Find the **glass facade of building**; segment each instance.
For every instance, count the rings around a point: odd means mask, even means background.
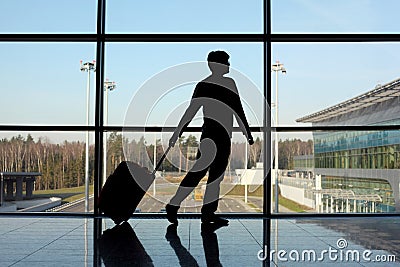
[[[293,159],[294,169],[297,170],[302,170],[313,169],[314,167],[314,156],[312,155],[302,155],[298,156],[294,156]]]
[[[351,132],[314,133],[315,151],[315,168],[335,168],[370,169],[398,169],[400,166],[400,131],[355,131]]]
[[[317,169],[330,169],[359,170],[359,174],[362,174],[363,170],[395,170],[400,168],[400,131],[350,131],[348,132],[330,132],[314,133],[315,167],[317,173],[325,172]],[[376,211],[381,212],[395,212],[395,199],[393,189],[391,185],[388,181],[390,177],[385,177],[375,174],[376,178],[356,177],[351,177],[351,173],[344,176],[336,176],[329,174],[325,174],[322,179],[322,189],[338,189],[351,190],[358,195],[370,195],[375,194],[380,196],[383,201],[376,206]]]

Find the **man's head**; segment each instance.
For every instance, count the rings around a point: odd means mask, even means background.
[[[213,73],[222,75],[228,73],[229,71],[229,65],[230,67],[229,58],[230,56],[224,51],[211,51],[208,55],[207,59],[208,63],[210,69]]]

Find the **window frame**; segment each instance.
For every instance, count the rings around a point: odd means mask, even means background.
[[[96,59],[97,63],[95,77],[96,81],[95,96],[95,119],[94,126],[62,125],[0,125],[0,132],[7,131],[55,131],[76,132],[88,131],[94,133],[95,160],[94,165],[94,189],[95,207],[93,213],[0,213],[0,217],[5,216],[54,216],[95,218],[95,235],[100,236],[101,232],[101,216],[97,205],[97,201],[101,188],[102,181],[103,151],[103,137],[105,132],[127,130],[152,132],[171,131],[175,128],[149,127],[139,126],[126,128],[122,126],[105,126],[103,114],[104,109],[103,102],[104,96],[103,83],[105,75],[104,70],[105,44],[115,42],[181,42],[185,43],[196,42],[252,42],[263,43],[263,93],[266,100],[263,109],[265,115],[262,127],[252,127],[252,131],[262,133],[263,137],[264,188],[271,188],[271,174],[269,170],[271,165],[271,153],[264,153],[272,149],[271,138],[274,133],[326,131],[367,131],[400,130],[400,125],[338,126],[272,126],[271,113],[268,108],[271,104],[272,85],[270,80],[271,66],[271,49],[273,43],[308,42],[318,43],[331,42],[400,42],[400,34],[379,34],[375,33],[369,34],[314,34],[310,33],[306,34],[280,34],[271,32],[271,0],[263,0],[263,32],[258,34],[251,33],[229,34],[212,33],[206,34],[199,33],[193,34],[180,33],[167,34],[159,33],[137,34],[130,33],[122,34],[105,34],[106,16],[106,0],[97,0],[97,28],[95,34],[86,33],[78,34],[59,33],[51,34],[18,34],[0,34],[0,43],[7,42],[87,42],[96,43]],[[308,218],[315,217],[322,218],[377,217],[400,217],[400,213],[379,213],[357,214],[333,213],[326,214],[296,213],[287,214],[279,213],[273,213],[271,208],[272,202],[271,190],[264,190],[262,213],[236,213],[223,215],[233,218],[251,218],[263,220],[263,242],[269,250],[271,237],[271,220]],[[158,213],[139,213],[132,216],[143,218],[164,218],[166,214]],[[200,217],[200,214],[180,214],[184,218]],[[193,132],[200,131],[200,127],[193,127],[187,130]]]

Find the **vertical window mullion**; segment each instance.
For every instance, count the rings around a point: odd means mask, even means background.
[[[104,124],[103,111],[104,107],[103,98],[104,92],[103,88],[104,72],[104,50],[105,46],[104,41],[106,10],[105,12],[106,0],[98,0],[97,21],[96,50],[96,82],[95,115],[95,141],[94,164],[94,212],[95,216],[99,215],[99,211],[97,201],[101,189],[101,185],[103,166],[103,136]],[[98,240],[102,233],[102,220],[95,218],[93,224],[93,247],[94,251],[93,256],[93,266],[101,266],[100,254],[98,252]]]
[[[263,214],[264,218],[263,223],[263,241],[264,245],[263,247],[265,255],[267,255],[267,259],[264,263],[264,266],[269,266],[271,260],[269,257],[270,253],[271,233],[271,174],[270,170],[271,162],[271,113],[269,109],[271,101],[271,90],[270,85],[268,82],[269,73],[271,72],[271,65],[270,67],[271,58],[271,0],[264,0],[263,3],[263,58],[263,95],[264,99],[263,104],[264,104],[263,115],[263,138],[264,142],[263,167],[263,174],[264,178],[263,183]]]
[[[95,151],[94,174],[94,211],[95,215],[98,215],[97,199],[101,188],[100,189],[102,175],[103,157],[103,141],[104,119],[103,115],[104,105],[103,101],[104,93],[103,87],[104,73],[104,50],[105,46],[104,42],[105,16],[105,0],[98,0],[97,30],[97,36],[96,40],[97,44],[96,49],[96,88],[95,111]]]

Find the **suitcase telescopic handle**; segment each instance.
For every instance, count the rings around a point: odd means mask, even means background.
[[[154,176],[156,172],[159,168],[160,168],[169,151],[171,147],[172,146],[168,146],[168,147],[165,151],[163,155],[158,162],[155,168],[152,173]]]

